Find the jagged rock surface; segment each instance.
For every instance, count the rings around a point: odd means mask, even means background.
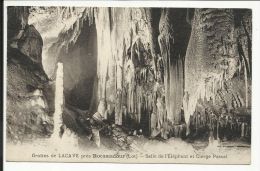
[[[37,31],[33,25],[27,26],[29,25],[27,25],[24,30],[24,32],[20,39],[18,41],[18,49],[24,54],[30,57],[33,61],[42,65],[42,50],[43,42],[41,36],[38,31]]]
[[[49,80],[42,67],[41,58],[42,40],[40,35],[34,27],[27,24],[28,20],[29,11],[27,7],[8,7],[8,34],[9,36],[7,56],[7,124],[7,133],[8,141],[18,142],[19,141],[25,141],[32,138],[50,136],[52,132],[53,126],[52,115],[54,111],[54,96],[51,85],[49,84]]]

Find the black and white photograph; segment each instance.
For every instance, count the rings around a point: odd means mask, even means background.
[[[64,6],[61,2],[60,6],[7,6],[6,77],[6,109],[5,113],[6,155],[6,161],[61,162],[144,163],[182,163],[205,164],[251,164],[251,124],[252,66],[252,9],[244,8],[139,7]]]

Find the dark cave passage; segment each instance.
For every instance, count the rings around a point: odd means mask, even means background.
[[[97,36],[95,23],[90,25],[87,19],[84,24],[80,34],[75,44],[68,47],[68,53],[62,55],[62,61],[64,65],[64,85],[65,103],[69,105],[73,106],[82,110],[88,110],[90,107],[93,94],[94,84],[97,73]]]

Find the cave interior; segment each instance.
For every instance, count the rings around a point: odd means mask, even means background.
[[[86,121],[98,113],[102,118],[101,120],[110,125],[115,125],[130,134],[141,134],[148,137],[167,139],[171,137],[192,138],[223,138],[230,139],[244,137],[250,142],[251,106],[251,76],[252,60],[251,45],[252,35],[251,10],[245,9],[210,9],[166,8],[120,8],[46,7],[31,7],[22,10],[17,7],[8,7],[8,19],[17,18],[7,26],[9,30],[8,41],[10,48],[19,50],[34,62],[26,65],[36,65],[44,70],[48,85],[55,84],[55,75],[58,62],[63,63],[64,103],[62,116],[64,124],[79,135],[83,136],[88,133],[86,129]],[[40,86],[34,80],[34,87],[40,87],[48,103],[53,102],[54,95],[50,93],[53,89],[49,87]],[[53,105],[49,104],[49,120],[52,120]],[[41,37],[42,45],[35,40],[37,36]],[[16,32],[17,23],[21,28]],[[13,90],[10,85],[10,92],[23,90]],[[43,49],[39,52],[33,48]],[[36,28],[29,29],[31,25]],[[12,52],[8,53],[8,59]],[[19,37],[20,33],[24,36]]]

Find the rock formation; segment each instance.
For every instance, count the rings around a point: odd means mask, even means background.
[[[43,42],[42,44],[42,39],[38,31],[31,25],[27,25],[28,21],[29,11],[27,7],[8,7],[8,22],[7,67],[7,139],[15,142],[24,141],[33,137],[47,137],[51,135],[53,125],[52,120],[52,116],[54,109],[54,96],[50,82],[42,67],[41,57]]]
[[[172,136],[182,136],[183,132],[189,134],[190,117],[196,112],[205,113],[205,109],[220,113],[224,111],[230,113],[250,113],[251,107],[251,78],[252,56],[251,49],[252,31],[251,10],[226,9],[146,8],[96,8],[48,7],[30,7],[30,17],[28,9],[20,7],[12,11],[8,17],[16,18],[8,25],[10,45],[17,41],[16,51],[30,59],[27,59],[43,73],[41,65],[41,46],[44,42],[42,62],[45,71],[50,79],[54,78],[57,62],[62,62],[64,67],[64,83],[65,105],[94,114],[101,107],[100,114],[107,117],[107,115],[113,113],[117,125],[130,128],[134,125],[143,131],[144,135],[159,135],[166,139]],[[40,89],[38,85],[48,85],[47,76],[39,74],[46,80],[45,84],[36,82],[35,89]],[[35,26],[27,26],[28,16],[30,24]],[[8,74],[10,81],[13,74]],[[41,41],[38,30],[43,37]],[[26,79],[26,76],[19,79]]]

